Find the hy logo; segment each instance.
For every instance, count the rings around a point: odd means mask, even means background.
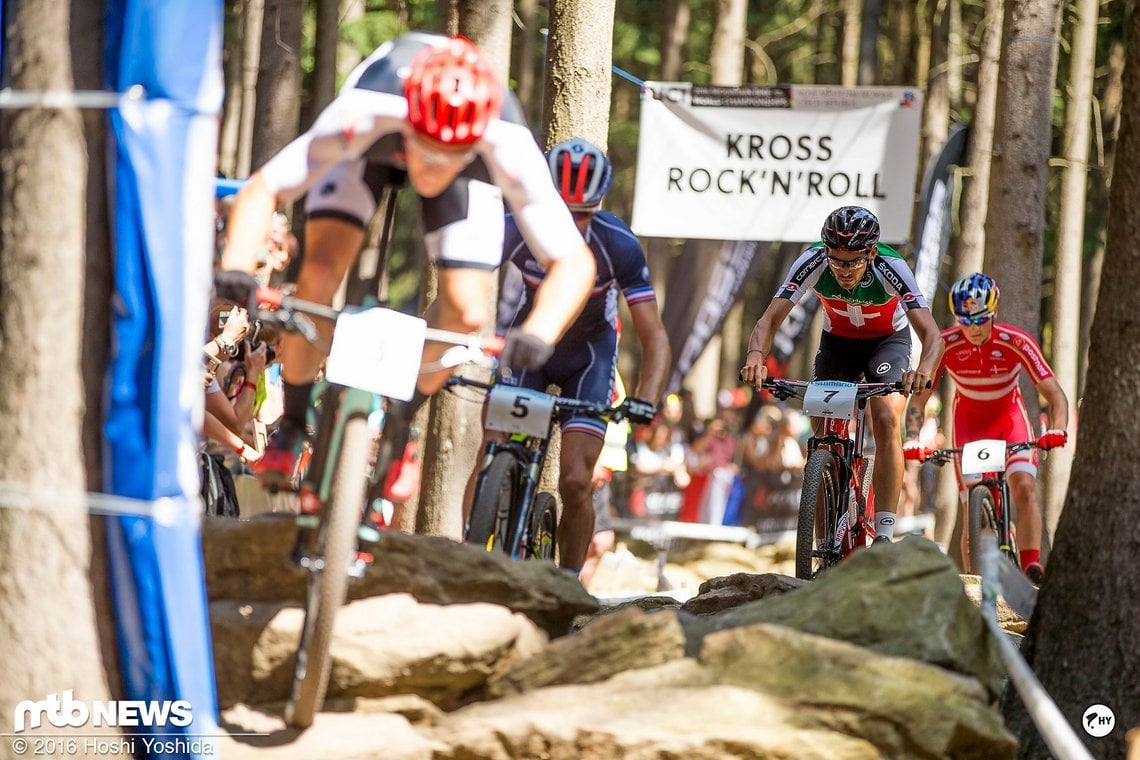
[[[186,700],[162,701],[120,700],[84,702],[73,698],[73,690],[65,690],[61,698],[56,692],[39,701],[24,700],[16,705],[13,716],[14,732],[20,733],[27,729],[39,729],[45,720],[55,728],[79,728],[87,726],[137,726],[160,727],[168,726],[185,727],[193,721],[191,704]]]

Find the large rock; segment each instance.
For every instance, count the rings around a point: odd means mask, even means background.
[[[520,562],[445,538],[386,531],[374,548],[375,559],[364,578],[349,585],[350,600],[397,592],[409,593],[421,602],[437,604],[492,603],[523,613],[551,636],[564,635],[576,615],[597,611],[599,603],[571,576],[548,562]],[[288,561],[297,532],[292,516],[271,514],[244,521],[206,518],[203,523],[203,549],[209,600],[236,600],[244,602],[287,601],[299,604],[304,597],[306,574]]]
[[[929,540],[909,537],[900,542],[859,551],[802,589],[742,605],[729,611],[686,621],[689,654],[697,654],[704,636],[715,631],[761,623],[774,623],[864,646],[884,654],[912,658],[978,678],[994,698],[1000,691],[1004,672],[996,648],[975,605],[966,597],[960,576],[951,561]]]
[[[888,757],[910,758],[927,757],[998,759],[1015,757],[1017,741],[1005,730],[997,710],[989,705],[986,692],[977,681],[914,660],[878,655],[865,648],[772,625],[759,625],[711,634],[704,639],[699,659],[719,683],[746,686],[797,706],[792,724],[803,728],[830,729],[871,741]]]
[[[999,625],[1008,633],[1021,635],[1025,633],[1028,627],[1028,622],[1008,605],[1003,597],[999,596],[996,601],[996,612]],[[980,575],[961,575],[967,597],[980,609],[982,602],[982,592]]]
[[[331,648],[332,668],[328,691],[329,700],[347,697],[383,697],[400,694],[416,694],[447,710],[467,702],[471,693],[479,692],[493,673],[542,650],[547,638],[526,617],[495,605],[477,604],[443,606],[420,604],[407,594],[395,594],[352,602],[338,611]],[[263,704],[284,700],[288,695],[303,613],[300,608],[270,603],[239,606],[217,601],[211,605],[219,705],[226,707],[238,703]]]
[[[651,613],[632,607],[617,613],[601,617],[574,634],[554,641],[543,651],[535,656],[520,661],[500,676],[493,677],[488,686],[488,694],[493,697],[500,697],[550,685],[596,683],[624,671],[654,666],[684,656],[685,635],[675,613],[667,611]]]
[[[772,573],[757,574],[751,573],[737,573],[729,576],[714,578],[701,584],[698,595],[686,601],[681,607],[683,611],[696,615],[706,615],[737,607],[749,602],[792,591],[807,585],[809,581]]]

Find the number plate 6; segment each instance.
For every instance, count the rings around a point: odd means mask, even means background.
[[[857,386],[852,383],[837,381],[819,381],[810,383],[805,390],[803,402],[803,413],[810,416],[848,420],[853,418],[854,414]]]
[[[532,437],[543,439],[547,437],[554,406],[554,397],[538,391],[497,384],[488,392],[486,407],[486,428],[492,430],[513,434],[522,434]]]
[[[1005,470],[1006,462],[1006,442],[998,439],[983,439],[963,445],[961,470],[963,475],[978,475],[988,472],[997,472]]]

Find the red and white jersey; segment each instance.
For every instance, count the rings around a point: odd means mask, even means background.
[[[936,379],[945,370],[956,385],[955,404],[973,409],[984,408],[994,409],[1022,403],[1018,384],[1021,369],[1025,368],[1035,385],[1054,376],[1036,341],[1024,331],[1009,325],[995,322],[989,340],[977,347],[967,340],[960,325],[941,331],[946,347],[936,371]]]

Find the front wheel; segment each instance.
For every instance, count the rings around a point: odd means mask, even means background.
[[[366,417],[358,416],[348,420],[345,425],[328,504],[323,506],[306,596],[305,617],[294,668],[292,692],[285,710],[286,723],[297,728],[311,727],[315,713],[323,703],[327,688],[331,663],[330,650],[336,613],[347,596],[348,568],[356,547],[356,530],[360,523],[367,482],[366,477],[371,445],[371,437]]]
[[[796,560],[796,578],[811,580],[823,570],[837,563],[841,556],[841,537],[837,536],[841,516],[847,516],[846,506],[840,503],[840,476],[838,463],[832,451],[820,448],[812,452],[804,468],[804,477],[801,493],[797,529]]]
[[[975,485],[969,490],[968,505],[968,562],[970,573],[980,574],[981,570],[980,556],[981,546],[981,537],[984,531],[994,531],[1000,545],[1004,543],[999,524],[994,496],[990,489],[984,485]]]
[[[528,542],[525,556],[529,558],[554,561],[555,556],[557,525],[557,505],[553,494],[543,492],[537,495],[528,522]]]
[[[480,485],[473,498],[472,509],[464,541],[481,546],[488,551],[508,552],[511,531],[510,518],[516,498],[516,485],[519,480],[519,463],[514,455],[506,451],[501,451],[495,454],[485,473],[480,476]]]

